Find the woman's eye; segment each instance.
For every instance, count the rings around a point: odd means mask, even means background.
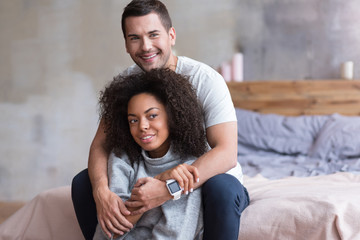
[[[150,118],[155,118],[159,115],[155,114],[152,114],[151,113]]]
[[[131,124],[136,123],[138,121],[135,119],[130,119],[129,122]]]

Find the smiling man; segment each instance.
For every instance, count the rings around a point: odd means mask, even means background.
[[[126,69],[123,74],[127,75],[156,68],[168,68],[180,74],[188,76],[190,81],[195,89],[200,103],[204,112],[204,123],[208,143],[211,149],[196,160],[193,164],[198,170],[200,178],[198,182],[186,184],[184,190],[188,191],[192,188],[202,187],[202,199],[204,207],[204,239],[237,239],[238,235],[241,213],[249,203],[248,193],[241,183],[242,179],[241,167],[237,162],[237,123],[235,112],[228,89],[222,77],[209,66],[186,57],[176,56],[172,53],[172,48],[175,44],[176,38],[176,33],[165,5],[156,0],[134,0],[125,7],[122,17],[122,28],[125,40],[127,52],[136,64]],[[166,193],[159,191],[149,191],[155,189],[160,189],[161,182],[169,178],[166,171],[157,180],[139,187],[138,192],[142,193],[135,201],[124,203],[117,195],[110,191],[108,186],[107,163],[109,151],[103,147],[106,137],[104,122],[102,120],[90,148],[88,169],[80,173],[74,178],[72,186],[72,198],[80,226],[86,239],[92,239],[98,219],[103,230],[109,237],[112,233],[120,235],[128,231],[134,226],[124,217],[131,214],[138,214],[161,205],[168,200]],[[128,208],[140,207],[140,210],[130,213]],[[225,173],[230,170],[236,173],[237,178]]]
[[[175,70],[177,60],[176,56],[172,55],[171,47],[175,45],[176,34],[174,28],[171,26],[167,32],[161,23],[159,17],[156,13],[151,13],[147,15],[138,17],[128,17],[124,23],[126,31],[125,39],[126,41],[126,49],[133,60],[142,70],[147,71],[156,68],[160,68],[167,67]]]

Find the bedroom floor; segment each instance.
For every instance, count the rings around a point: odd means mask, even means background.
[[[0,200],[0,224],[2,223],[9,217],[24,205],[26,203],[18,202],[1,202]]]

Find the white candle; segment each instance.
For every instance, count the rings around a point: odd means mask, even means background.
[[[232,77],[231,66],[229,63],[225,62],[221,64],[221,74],[226,82],[230,82]]]
[[[344,62],[341,67],[341,78],[349,80],[352,80],[353,78],[354,67],[354,63],[351,61],[346,61],[348,62]]]
[[[232,80],[239,82],[243,81],[243,54],[241,53],[235,53],[232,59]]]

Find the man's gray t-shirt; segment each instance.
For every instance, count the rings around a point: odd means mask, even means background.
[[[195,89],[200,103],[201,103],[204,114],[204,118],[205,128],[207,128],[217,124],[228,122],[237,121],[234,106],[227,86],[223,78],[219,73],[209,66],[205,64],[184,56],[180,56],[179,55],[175,72],[182,75],[189,77],[189,80]],[[125,70],[123,74],[128,75],[141,72],[142,70],[137,65],[133,65]]]

